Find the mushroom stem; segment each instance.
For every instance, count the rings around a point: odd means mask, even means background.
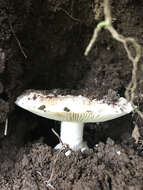
[[[67,122],[63,121],[62,123],[61,121],[61,135],[60,133],[61,140],[63,143],[68,145],[71,149],[76,151],[79,150],[83,151],[83,150],[87,149],[87,146],[85,142],[83,142],[83,133],[84,125],[83,123],[73,122]]]

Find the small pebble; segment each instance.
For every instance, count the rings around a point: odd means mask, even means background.
[[[67,156],[69,156],[71,154],[71,150],[69,150],[64,154]]]
[[[119,155],[122,153],[119,151],[115,152]]]

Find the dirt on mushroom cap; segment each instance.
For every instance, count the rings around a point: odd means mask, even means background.
[[[19,106],[31,112],[46,118],[62,121],[84,122],[103,122],[109,120],[114,119],[123,115],[130,113],[133,109],[130,103],[124,98],[118,98],[118,101],[117,101],[113,103],[109,102],[104,99],[99,101],[95,99],[91,100],[81,95],[76,96],[74,95],[60,95],[62,94],[57,95],[53,94],[53,90],[49,91],[48,91],[27,90],[29,91],[24,92],[22,95],[17,98],[16,103]]]

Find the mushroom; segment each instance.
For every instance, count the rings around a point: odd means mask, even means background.
[[[77,96],[73,95],[68,95],[56,94],[52,92],[46,91],[28,90],[18,97],[15,103],[19,106],[33,113],[46,118],[61,121],[61,125],[60,138],[63,143],[68,145],[71,149],[75,151],[79,150],[83,151],[88,148],[86,142],[83,142],[83,135],[84,123],[102,122],[114,119],[130,113],[133,109],[131,105],[125,98],[121,97],[115,102],[109,102],[103,99],[103,100],[90,99],[84,96],[80,95]],[[60,149],[62,144],[58,144],[55,149]]]

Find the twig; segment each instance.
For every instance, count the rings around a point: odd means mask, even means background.
[[[67,145],[63,143],[59,135],[58,136],[58,132],[57,134],[56,131],[52,128],[53,133],[58,137],[59,141],[62,145],[62,148],[58,151],[55,159],[54,159],[51,173],[50,178],[48,180],[44,180],[44,185],[45,183],[46,187],[50,187],[51,189],[55,190],[55,188],[52,184],[51,186],[51,182],[52,182],[55,171],[55,165],[59,157],[59,156],[64,149],[67,148]],[[42,178],[42,174],[38,171],[37,172]]]
[[[140,134],[139,129],[137,124],[135,122],[135,126],[132,132],[132,135],[131,136],[135,139],[135,143],[138,143],[139,142]]]
[[[8,117],[5,122],[5,126],[4,135],[5,137],[7,135],[8,123]]]
[[[69,12],[64,9],[60,7],[56,8],[59,10],[61,10],[69,17],[73,20],[80,23],[82,22],[78,19],[74,17],[70,14],[68,13]]]
[[[56,189],[51,185],[51,181],[52,182],[55,171],[55,165],[59,157],[59,156],[63,150],[63,148],[59,150],[54,161],[53,160],[53,165],[50,177],[48,180],[44,181],[45,184],[48,188],[48,186],[54,188],[52,189]]]
[[[60,144],[61,142],[62,148],[63,149],[67,148],[67,145],[63,143],[58,133],[52,128],[53,129],[51,129],[54,134],[56,135],[59,140]]]
[[[18,38],[17,37],[15,32],[9,19],[8,18],[10,29],[14,37],[15,38],[18,45],[22,54],[23,54],[24,58],[27,59],[27,56],[23,49],[21,44]]]
[[[143,119],[143,115],[141,111],[134,105],[135,92],[137,85],[137,79],[136,75],[138,67],[138,65],[141,55],[141,48],[134,38],[128,37],[124,37],[124,36],[119,34],[112,25],[112,19],[111,15],[110,6],[109,0],[104,0],[104,10],[105,20],[100,22],[94,30],[93,36],[92,37],[85,51],[85,55],[86,57],[89,53],[98,36],[98,34],[102,28],[104,28],[110,32],[113,38],[122,43],[126,51],[128,58],[132,63],[133,67],[132,72],[132,76],[131,80],[128,85],[125,92],[125,97],[126,97],[128,101],[130,101],[136,113],[137,112],[139,114],[142,119]],[[135,50],[136,54],[137,55],[133,56],[128,46],[128,45],[130,42],[133,46]]]

